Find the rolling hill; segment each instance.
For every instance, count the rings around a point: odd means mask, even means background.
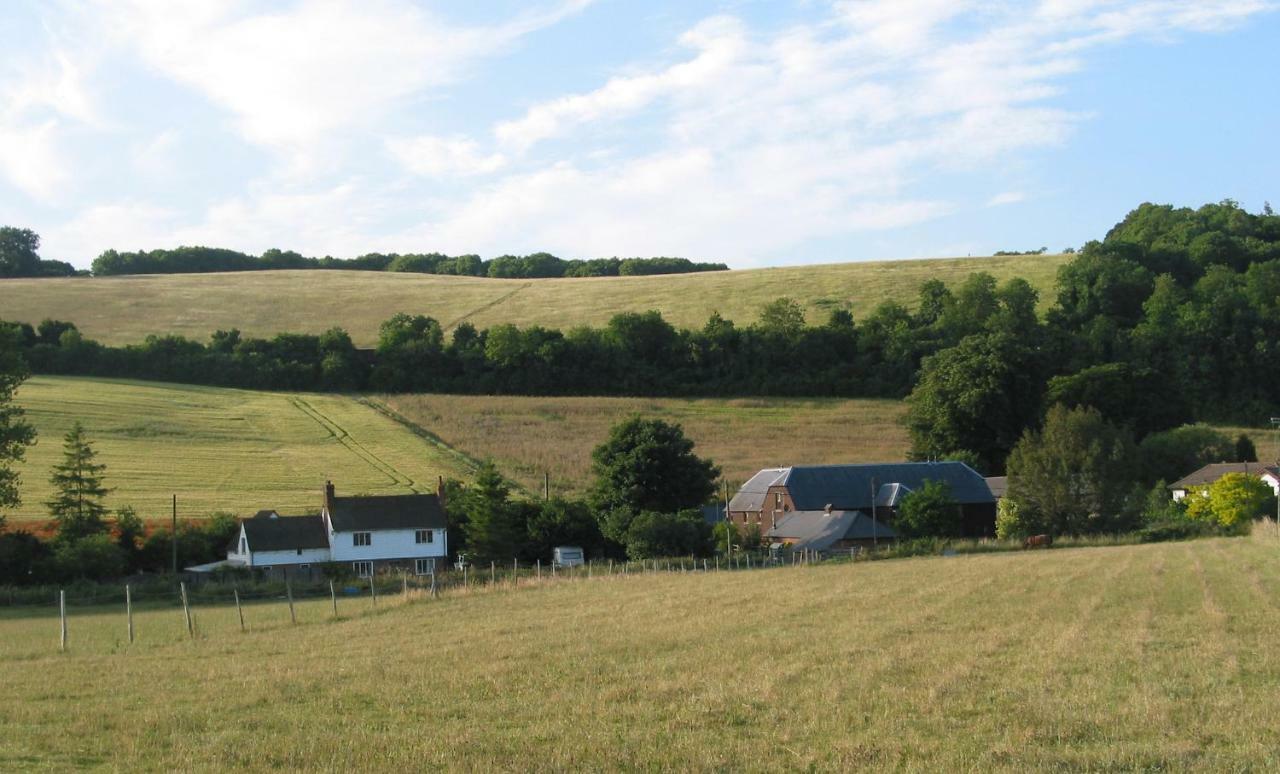
[[[239,631],[234,607],[196,606],[197,639],[187,640],[181,608],[167,604],[138,613],[138,643],[127,644],[123,606],[71,608],[69,652],[58,653],[57,605],[0,611],[0,657],[11,665],[0,701],[0,769],[213,770],[547,770],[1266,771],[1280,767],[1280,654],[1273,635],[1280,625],[1280,572],[1273,533],[1250,538],[792,567],[744,572],[662,573],[537,583],[518,590],[449,592],[437,600],[341,598],[339,620],[332,620],[328,598],[299,603],[294,627],[282,600],[247,607],[248,632]]]
[[[132,505],[144,519],[168,516],[172,495],[178,495],[179,515],[187,519],[225,510],[244,516],[266,507],[293,514],[318,509],[324,480],[331,478],[344,493],[388,494],[435,491],[438,475],[466,478],[472,465],[465,457],[418,435],[370,407],[345,396],[263,392],[169,384],[66,377],[34,377],[20,387],[17,398],[40,437],[17,468],[22,478],[23,505],[10,515],[14,519],[47,519],[43,502],[50,498],[49,471],[61,459],[63,434],[79,419],[106,466],[107,485],[114,489],[105,500],[110,508]]]
[[[860,318],[887,298],[914,305],[920,283],[933,277],[955,284],[977,270],[989,272],[1001,280],[1022,276],[1040,290],[1042,304],[1049,300],[1057,270],[1070,255],[1032,255],[833,264],[662,276],[513,280],[374,272],[312,270],[112,277],[0,280],[0,319],[34,322],[49,318],[73,321],[87,337],[109,344],[135,343],[150,334],[176,333],[202,340],[215,330],[236,327],[248,335],[268,337],[280,332],[318,333],[336,325],[346,328],[360,347],[374,344],[379,324],[396,312],[431,315],[449,328],[465,320],[483,328],[498,323],[535,324],[566,329],[578,325],[601,325],[617,312],[656,309],[678,327],[700,327],[714,310],[742,325],[755,321],[762,306],[783,295],[803,303],[811,323],[821,322],[832,309],[847,308]]]

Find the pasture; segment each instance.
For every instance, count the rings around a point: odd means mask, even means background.
[[[294,628],[278,606],[249,607],[246,615],[262,623],[241,634],[229,609],[197,610],[203,634],[189,642],[176,607],[140,612],[138,643],[125,645],[121,611],[72,609],[70,651],[57,654],[57,616],[20,609],[0,613],[0,644],[9,670],[1,702],[0,768],[166,770],[589,769],[764,770],[794,769],[1027,770],[1271,770],[1280,766],[1280,652],[1273,645],[1280,618],[1280,537],[1270,531],[1247,538],[782,568],[755,572],[637,575],[412,601],[361,612],[353,600],[334,622],[322,602],[306,603]]]
[[[987,271],[1001,280],[1021,276],[1041,291],[1042,305],[1050,301],[1057,270],[1070,255],[1033,255],[830,264],[664,276],[514,280],[375,272],[310,270],[88,278],[12,279],[0,280],[0,318],[35,323],[46,318],[73,321],[87,337],[109,344],[138,343],[150,334],[173,333],[204,341],[214,330],[238,328],[248,335],[269,337],[281,332],[318,333],[337,325],[345,328],[360,347],[375,344],[379,324],[397,312],[430,315],[449,328],[465,320],[484,328],[498,323],[535,324],[565,329],[578,325],[601,325],[618,312],[657,310],[679,327],[701,327],[714,310],[742,325],[756,321],[761,307],[782,295],[804,304],[810,323],[822,323],[833,309],[847,308],[859,319],[885,299],[915,305],[920,283],[933,277],[954,285],[975,271]]]
[[[347,396],[265,392],[109,379],[35,376],[18,388],[17,400],[40,435],[18,469],[22,478],[23,505],[10,515],[14,520],[46,518],[43,504],[52,494],[48,480],[51,467],[62,460],[62,435],[79,419],[106,466],[106,484],[114,489],[105,500],[111,508],[130,504],[146,519],[168,516],[171,496],[177,493],[180,517],[201,517],[220,510],[245,515],[266,507],[290,514],[318,510],[324,480],[334,479],[340,493],[386,494],[435,491],[438,475],[467,478],[471,464],[458,454],[414,434],[395,421]]]
[[[541,491],[544,472],[550,474],[553,493],[581,495],[590,483],[591,450],[605,440],[612,425],[634,414],[679,423],[696,445],[695,452],[718,463],[732,489],[762,468],[801,462],[811,464],[873,462],[904,459],[910,444],[902,420],[906,407],[903,402],[890,400],[750,398],[734,399],[681,399],[417,395],[382,396],[379,401],[448,444],[474,458],[492,458],[504,474],[531,491]]]

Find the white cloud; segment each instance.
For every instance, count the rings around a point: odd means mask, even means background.
[[[995,207],[1019,203],[1026,200],[1026,193],[1019,191],[1006,191],[997,194],[988,199],[986,203],[986,207]]]
[[[452,81],[475,60],[498,53],[517,39],[589,4],[583,0],[565,3],[550,11],[532,14],[498,25],[465,27],[447,23],[407,0],[312,0],[265,12],[248,3],[176,2],[172,0],[102,1],[103,16],[121,43],[133,47],[156,71],[198,90],[234,116],[239,131],[252,142],[305,155],[330,134],[351,127],[372,125],[401,100]]]
[[[490,173],[500,169],[507,160],[501,153],[481,154],[478,143],[465,137],[446,138],[427,135],[408,138],[389,138],[386,143],[388,151],[411,171],[424,176],[437,177],[465,176]]]
[[[59,146],[60,123],[52,119],[34,125],[6,124],[0,118],[0,170],[9,182],[29,196],[44,202],[53,201],[71,178],[70,166]]]

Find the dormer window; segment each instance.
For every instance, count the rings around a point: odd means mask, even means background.
[[[353,532],[353,546],[359,547],[364,546],[371,546],[371,532]]]

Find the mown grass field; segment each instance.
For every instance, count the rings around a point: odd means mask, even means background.
[[[754,572],[643,576],[551,584],[519,591],[451,596],[396,605],[328,623],[323,602],[307,603],[295,629],[279,606],[249,608],[253,629],[241,635],[231,610],[196,610],[203,637],[186,642],[179,608],[148,610],[139,616],[140,641],[127,647],[121,611],[72,609],[70,651],[57,654],[56,618],[23,610],[0,613],[0,643],[8,669],[0,703],[0,768],[162,770],[266,769],[673,770],[894,769],[942,771],[1102,770],[1241,771],[1280,768],[1280,651],[1274,644],[1280,625],[1280,537],[1272,533],[1247,538],[776,569]]]
[[[416,435],[402,425],[347,396],[264,392],[106,379],[37,376],[21,385],[16,399],[40,435],[20,466],[23,504],[11,517],[16,520],[48,518],[42,503],[50,497],[49,471],[61,459],[63,434],[79,419],[106,466],[106,483],[115,490],[105,499],[110,508],[129,504],[147,519],[168,516],[172,494],[178,495],[180,517],[200,517],[219,510],[247,515],[261,508],[275,508],[286,514],[318,509],[325,479],[332,479],[341,494],[434,492],[438,475],[466,478],[471,468],[465,459]]]
[[[733,489],[763,467],[801,463],[881,462],[904,459],[910,444],[902,420],[906,404],[890,400],[746,398],[742,399],[678,399],[425,395],[384,396],[379,399],[393,410],[473,458],[492,458],[504,474],[532,491],[541,491],[544,472],[550,474],[553,491],[563,494],[582,494],[590,482],[591,450],[605,440],[612,425],[634,414],[679,423],[696,445],[695,453],[715,460]]]
[[[683,327],[701,327],[713,310],[743,325],[756,321],[761,306],[784,295],[804,304],[811,322],[821,322],[835,308],[848,308],[859,318],[887,298],[914,305],[920,283],[932,277],[956,284],[975,271],[987,271],[1000,279],[1023,277],[1040,289],[1042,302],[1049,302],[1057,270],[1070,256],[1038,255],[851,263],[646,277],[514,280],[348,271],[293,271],[50,279],[7,279],[0,282],[0,318],[37,323],[45,317],[73,321],[88,337],[110,344],[140,343],[148,334],[176,333],[202,340],[215,330],[235,327],[250,335],[269,337],[281,332],[321,332],[335,325],[345,327],[359,346],[375,344],[378,325],[396,312],[430,315],[450,327],[466,319],[483,328],[497,323],[538,324],[566,329],[576,325],[601,325],[619,311],[659,310],[670,322]]]

